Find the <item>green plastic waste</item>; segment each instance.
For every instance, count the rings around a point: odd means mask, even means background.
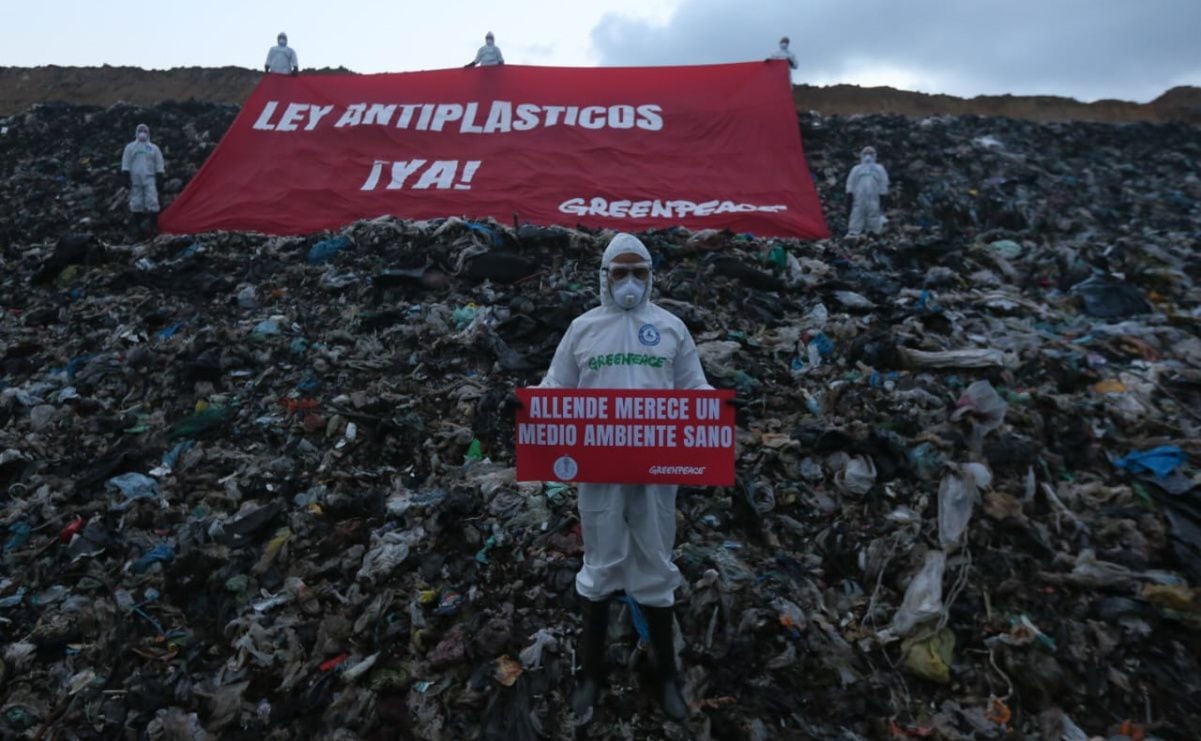
[[[230,415],[230,411],[227,407],[217,406],[209,406],[204,409],[177,423],[172,428],[167,435],[169,440],[198,437],[224,423]]]
[[[782,245],[776,245],[767,253],[766,261],[771,265],[782,269],[787,267],[788,261],[788,254]]]
[[[479,461],[483,459],[481,444],[478,439],[473,439],[469,446],[464,462],[472,462]]]
[[[1006,259],[1014,259],[1020,256],[1022,252],[1022,246],[1016,242],[1011,240],[999,240],[991,243],[989,247]]]
[[[457,330],[463,330],[474,320],[478,312],[477,306],[469,305],[456,309],[452,314],[452,319],[454,322]]]

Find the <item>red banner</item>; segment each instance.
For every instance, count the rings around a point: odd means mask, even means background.
[[[516,392],[523,405],[518,414],[516,430],[517,474],[518,481],[557,481],[601,483],[678,484],[697,486],[725,486],[734,484],[735,424],[733,407],[726,402],[735,394],[728,390],[704,391],[522,388]]]
[[[272,234],[299,234],[337,228],[359,219],[388,215],[416,219],[452,216],[493,217],[504,223],[577,225],[632,231],[681,225],[693,230],[716,228],[767,236],[823,238],[829,235],[804,157],[786,62],[757,62],[693,67],[587,68],[504,66],[379,75],[265,75],[210,158],[159,220],[161,230],[172,233],[243,229]]]

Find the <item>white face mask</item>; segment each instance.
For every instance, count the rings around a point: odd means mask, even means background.
[[[139,142],[147,142],[149,137],[148,133],[144,131],[140,131],[136,133],[136,137]]]
[[[875,160],[875,156],[870,154],[866,154],[861,157],[862,163],[867,164],[872,164]]]
[[[615,302],[623,309],[631,309],[639,304],[647,288],[646,282],[639,280],[630,275],[613,285],[611,291]]]
[[[278,39],[277,38],[278,45],[282,47],[286,47],[287,45],[287,39],[282,37]]]

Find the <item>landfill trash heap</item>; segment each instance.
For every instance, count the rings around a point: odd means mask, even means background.
[[[807,738],[1201,738],[1201,258],[1201,137],[1187,125],[1036,124],[989,118],[799,117],[807,153],[833,232],[844,234],[849,205],[841,186],[862,145],[874,144],[894,176],[883,236],[812,243],[679,228],[639,234],[655,255],[655,300],[687,322],[713,385],[738,391],[738,485],[728,489],[682,489],[678,505],[678,654],[692,715],[685,725],[666,722],[648,692],[649,664],[626,603],[613,602],[611,684],[591,724],[575,729],[567,706],[580,619],[573,580],[583,554],[572,486],[514,481],[511,388],[538,383],[569,321],[597,302],[597,268],[609,232],[453,219],[417,222],[385,217],[299,238],[226,232],[131,241],[118,154],[136,122],[148,122],[166,157],[165,202],[194,174],[237,113],[234,107],[190,103],[101,109],[46,104],[0,121],[0,738],[264,739]]]

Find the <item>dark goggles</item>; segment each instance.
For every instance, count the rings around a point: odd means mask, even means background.
[[[644,264],[633,264],[625,265],[617,264],[610,267],[609,272],[610,278],[615,281],[620,281],[630,276],[642,281],[648,280],[650,275],[650,267]]]

